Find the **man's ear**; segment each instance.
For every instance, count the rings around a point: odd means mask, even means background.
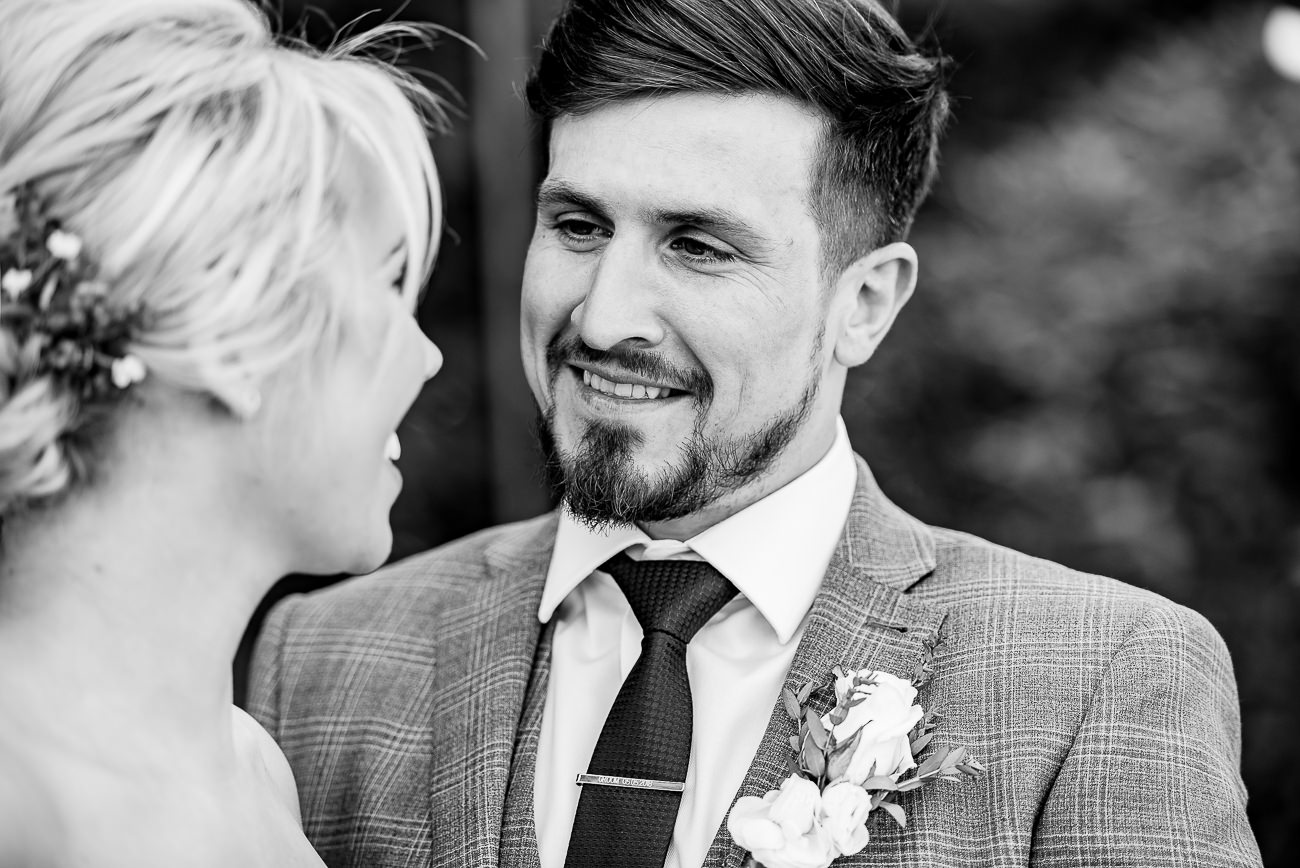
[[[891,327],[897,315],[912,295],[917,279],[917,254],[908,243],[896,242],[877,249],[850,264],[841,274],[835,285],[835,303],[841,312],[834,348],[834,357],[838,363],[848,368],[863,364],[871,357]]]

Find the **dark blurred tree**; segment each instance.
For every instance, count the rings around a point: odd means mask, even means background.
[[[1062,95],[1083,89],[1098,81],[1120,57],[1149,50],[1170,28],[1202,20],[1216,10],[1239,6],[1242,0],[892,0],[885,0],[911,33],[935,36],[944,53],[955,61],[958,70],[952,86],[958,103],[959,124],[949,142],[958,149],[969,143],[992,143],[1014,134],[1026,120],[1052,116],[1059,107]]]
[[[852,432],[877,469],[886,490],[927,521],[969,530],[1019,549],[1150,588],[1203,611],[1224,634],[1236,660],[1246,720],[1245,761],[1253,820],[1272,865],[1295,848],[1300,807],[1300,755],[1289,736],[1300,716],[1294,694],[1300,646],[1300,477],[1295,446],[1300,430],[1300,88],[1277,77],[1261,57],[1259,37],[1266,4],[1234,4],[1208,20],[1183,26],[1112,62],[1095,84],[1080,83],[1041,117],[1003,133],[996,147],[957,137],[946,150],[945,179],[913,238],[922,260],[921,289],[867,375],[851,381],[845,410]]]

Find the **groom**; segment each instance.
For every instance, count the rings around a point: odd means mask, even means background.
[[[572,0],[553,27],[526,94],[550,146],[523,283],[522,359],[542,416],[543,444],[565,507],[556,513],[486,531],[329,590],[284,601],[270,616],[255,653],[251,709],[283,746],[297,777],[307,832],[330,866],[739,866],[745,856],[724,822],[738,796],[761,796],[785,780],[793,724],[778,699],[783,685],[828,684],[834,666],[911,676],[929,667],[918,701],[941,717],[930,746],[963,746],[988,769],[973,782],[942,783],[902,796],[908,827],[873,820],[868,845],[841,865],[1259,865],[1239,773],[1239,716],[1231,666],[1221,640],[1201,617],[1160,597],[920,523],[887,501],[838,417],[847,372],[870,359],[916,285],[917,255],[903,240],[931,182],[947,105],[939,62],[920,53],[875,0]],[[820,715],[835,701],[824,686],[807,700]],[[691,625],[646,627],[689,609]]]

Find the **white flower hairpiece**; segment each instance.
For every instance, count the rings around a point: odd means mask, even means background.
[[[53,375],[61,379],[83,400],[102,398],[125,390],[146,378],[147,369],[140,359],[125,350],[144,319],[140,307],[124,309],[110,303],[105,285],[93,278],[93,266],[85,259],[82,239],[45,214],[29,185],[0,195],[0,326],[10,330],[29,363],[26,372],[28,376]]]

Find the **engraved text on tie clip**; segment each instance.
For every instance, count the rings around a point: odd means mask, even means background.
[[[586,774],[577,774],[576,784],[580,786],[585,784],[676,792],[683,792],[685,785],[681,782],[664,781],[615,776]]]

